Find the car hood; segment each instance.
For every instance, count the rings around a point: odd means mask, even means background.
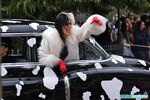
[[[144,60],[138,59],[131,57],[127,57],[116,55],[111,55],[111,58],[110,56],[109,60],[102,62],[100,63],[104,66],[110,66],[111,67],[115,66],[118,67],[116,66],[123,67],[133,67],[142,68],[149,69],[150,65],[150,63]]]

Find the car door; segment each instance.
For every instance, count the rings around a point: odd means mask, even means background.
[[[38,98],[39,92],[40,90],[42,93],[42,88],[40,87],[44,86],[42,84],[43,74],[41,74],[37,76],[32,73],[32,72],[38,65],[37,61],[33,64],[31,63],[34,59],[33,60],[34,56],[30,55],[34,53],[31,52],[32,49],[30,41],[32,40],[33,42],[33,38],[29,36],[26,36],[26,34],[20,33],[14,34],[16,33],[5,33],[1,34],[1,39],[6,39],[10,41],[9,44],[9,50],[8,55],[2,58],[1,68],[2,84],[3,94],[3,98],[7,100],[17,99],[22,100],[31,100],[34,98]]]
[[[91,71],[91,77],[93,74],[94,79],[97,78],[96,80],[96,84],[93,86],[91,85],[94,91],[88,89],[89,91],[85,93],[87,97],[86,99],[95,100],[107,100],[111,99],[115,100],[115,99],[119,100],[126,99],[138,99],[147,100],[149,99],[150,91],[150,86],[148,85],[150,80],[150,74],[148,69],[147,68],[149,65],[142,64],[145,62],[135,59],[133,61],[133,58],[129,60],[132,62],[131,66],[123,61],[129,61],[127,60],[120,56],[111,56],[107,59],[104,59],[103,60],[103,55],[102,55],[93,49],[89,51],[88,48],[91,46],[87,45],[87,47],[83,47],[82,50],[85,48],[86,48],[84,51],[85,54],[80,56],[84,59],[88,59],[83,63],[84,62],[80,62],[79,66],[80,66],[79,71],[82,70],[83,72],[84,73],[88,74],[86,75],[88,76]],[[81,94],[77,93],[78,95],[77,97],[79,97],[83,99],[84,93],[82,90]],[[98,55],[98,59],[100,55],[101,56],[99,60],[92,61],[93,58],[96,58],[96,55]],[[76,79],[73,78],[71,83],[75,84],[77,83]],[[80,65],[84,65],[84,68],[83,71],[82,68]],[[95,68],[94,70],[96,70],[94,72],[90,69]],[[76,87],[81,85],[81,83],[79,83]],[[86,88],[82,87],[83,91],[84,89],[86,90]],[[90,56],[88,56],[88,53],[90,53]],[[96,86],[96,87],[94,90],[94,86]],[[77,90],[79,89],[75,88],[77,92]],[[107,58],[108,57],[104,57],[105,58]],[[89,83],[93,81],[88,82]]]
[[[138,68],[127,67],[123,67],[121,66],[116,68],[114,67],[104,67],[101,69],[97,69],[97,71],[99,75],[99,79],[100,83],[99,86],[101,90],[100,89],[100,94],[102,95],[104,99],[116,99],[118,100],[131,99],[138,100],[136,99],[145,100],[149,100],[150,91],[150,86],[148,85],[150,81],[150,75],[149,71],[145,70],[142,70]]]
[[[35,67],[39,67],[40,66],[33,65],[26,62],[27,63],[23,63],[7,64],[9,63],[2,64],[2,72],[4,73],[2,78],[3,94],[3,98],[7,100],[12,99],[17,99],[17,98],[21,100],[32,100],[34,98],[38,98],[38,96],[42,90],[43,83],[42,78],[43,80],[43,75],[39,73],[39,75],[34,75],[33,71],[37,68]]]
[[[94,100],[98,100],[99,98],[99,91],[100,89],[98,88],[98,84],[100,84],[98,80],[98,76],[93,64],[89,65],[81,65],[79,64],[78,66],[82,67],[86,67],[85,68],[74,71],[72,73],[72,71],[67,73],[68,78],[69,76],[70,88],[70,94],[71,94],[70,96],[71,100],[89,100],[87,99]],[[76,65],[71,66],[74,67],[76,67]],[[86,68],[87,66],[90,68]]]
[[[98,87],[100,83],[99,78],[99,76],[96,69],[96,61],[102,59],[102,57],[97,53],[96,52],[92,46],[84,42],[82,42],[81,44],[80,42],[79,48],[80,56],[80,60],[74,61],[67,63],[67,67],[68,71],[67,74],[66,74],[69,80],[70,92],[70,100],[100,100],[100,88]]]

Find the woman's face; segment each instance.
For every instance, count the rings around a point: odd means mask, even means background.
[[[8,51],[8,47],[2,46],[0,46],[0,56],[5,56],[6,55]]]
[[[141,30],[145,28],[145,23],[143,22],[141,22],[140,28]]]
[[[71,31],[72,24],[70,20],[67,25],[65,25],[62,27],[64,35],[65,38],[66,36],[70,35]]]

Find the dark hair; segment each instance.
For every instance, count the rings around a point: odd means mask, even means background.
[[[5,47],[9,47],[9,45],[11,42],[9,38],[1,38],[0,44]]]
[[[150,27],[150,19],[147,23],[147,26]]]
[[[0,45],[1,46],[2,46],[9,49],[8,52],[9,53],[10,53],[12,48],[11,44],[10,46],[11,42],[10,38],[6,37],[7,38],[1,38]]]
[[[70,16],[66,14],[68,13],[61,13],[57,15],[55,22],[55,27],[58,31],[60,36],[64,43],[65,41],[64,34],[62,28],[62,26],[68,25],[69,21],[70,20],[68,16]]]
[[[140,29],[140,27],[143,22],[146,23],[142,20],[141,20],[137,22],[136,29],[138,32]]]
[[[146,22],[147,19],[148,21],[148,15],[145,14],[141,16],[140,19],[145,22]]]
[[[105,32],[110,33],[112,30],[112,23],[109,21],[108,20],[106,24],[106,28]]]
[[[0,45],[6,47],[4,48],[8,48],[10,46],[8,44],[4,43],[0,43]]]

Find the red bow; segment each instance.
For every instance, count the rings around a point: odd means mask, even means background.
[[[96,23],[100,26],[102,26],[102,22],[99,20],[97,16],[94,16],[90,24]]]

